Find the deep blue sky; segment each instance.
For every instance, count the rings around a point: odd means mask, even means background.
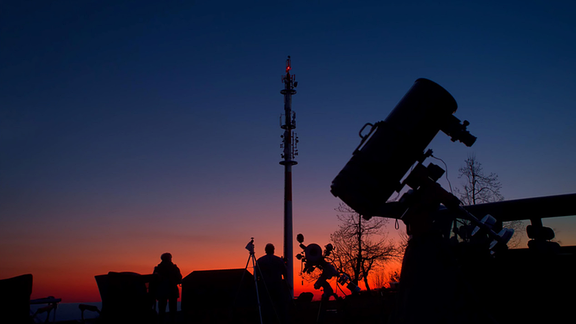
[[[576,107],[576,22],[576,4],[572,1],[302,1],[260,1],[3,1],[0,5],[0,233],[3,257],[23,269],[28,263],[16,258],[35,248],[48,252],[72,245],[111,261],[100,269],[137,267],[121,261],[127,253],[152,266],[160,253],[168,249],[191,261],[189,269],[243,266],[243,247],[252,235],[262,244],[271,241],[282,251],[283,169],[280,162],[280,115],[283,109],[281,76],[289,54],[299,86],[292,105],[297,114],[297,132],[300,139],[298,165],[294,167],[294,233],[309,233],[310,240],[326,243],[337,225],[334,209],[340,202],[329,193],[329,185],[359,144],[358,131],[365,123],[383,120],[418,77],[429,78],[446,88],[458,102],[457,118],[470,120],[469,131],[479,138],[471,149],[440,133],[430,146],[446,162],[452,186],[459,186],[457,171],[469,154],[475,154],[486,171],[499,174],[505,199],[576,193]],[[210,260],[210,253],[193,248],[200,243],[224,254],[219,262]],[[572,236],[564,223],[562,241],[569,242]],[[78,254],[59,252],[64,259],[80,258]]]

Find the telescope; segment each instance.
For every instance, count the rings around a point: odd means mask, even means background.
[[[576,246],[563,246],[553,240],[554,230],[543,225],[542,218],[576,215],[576,194],[570,194],[495,202],[461,207],[461,201],[436,183],[445,171],[440,167],[431,163],[423,165],[425,159],[433,154],[425,149],[441,130],[453,140],[471,147],[477,139],[466,130],[470,122],[454,117],[458,105],[450,93],[434,82],[426,79],[418,79],[384,121],[365,124],[360,131],[361,142],[346,165],[332,181],[330,192],[366,219],[375,216],[402,219],[410,236],[403,259],[396,311],[393,315],[403,323],[490,323],[529,322],[559,322],[570,315],[573,300],[564,297],[576,288],[576,281],[573,274],[576,269]],[[502,227],[502,221],[531,220],[527,228],[528,249],[508,249],[507,243],[515,231]],[[394,192],[404,192],[398,201],[388,202]],[[543,284],[533,285],[536,278],[548,278]],[[478,307],[481,300],[487,307]]]
[[[327,301],[328,299],[334,292],[327,280],[337,276],[339,285],[345,285],[352,293],[356,293],[360,291],[360,289],[356,284],[352,282],[349,275],[335,268],[326,258],[331,254],[334,249],[333,245],[329,243],[330,244],[325,245],[323,252],[319,244],[313,243],[307,245],[303,245],[304,237],[301,233],[297,235],[297,240],[302,251],[295,257],[302,262],[302,268],[301,273],[312,273],[316,267],[323,272],[313,286],[316,289],[324,288],[323,298]]]
[[[404,186],[401,180],[416,162],[422,163],[426,156],[424,150],[440,130],[450,137],[452,141],[459,141],[471,147],[477,139],[467,131],[468,121],[462,122],[453,115],[457,109],[457,103],[450,93],[436,83],[428,79],[420,78],[412,86],[385,120],[373,124],[367,123],[360,131],[361,143],[355,150],[352,157],[332,182],[330,192],[364,217],[381,216],[386,211],[385,203],[394,192],[400,192]],[[367,127],[371,127],[367,135],[362,134]]]
[[[385,120],[374,124],[366,123],[360,131],[361,143],[354,151],[352,157],[332,182],[331,193],[340,199],[359,214],[368,219],[374,216],[401,218],[407,226],[408,235],[428,233],[433,226],[445,236],[449,235],[451,223],[454,217],[468,220],[475,225],[492,240],[490,252],[504,248],[513,234],[513,229],[502,229],[498,233],[491,223],[479,220],[467,210],[462,207],[459,199],[444,189],[436,182],[446,171],[431,163],[426,167],[422,164],[426,158],[432,155],[432,150],[424,151],[437,134],[441,131],[450,137],[453,142],[458,141],[471,147],[477,139],[466,128],[470,124],[466,119],[462,122],[453,115],[457,109],[457,103],[450,93],[438,84],[428,79],[420,78],[412,86]],[[399,202],[387,202],[394,192],[400,193],[406,185],[412,189],[403,194]],[[451,211],[451,216],[445,218],[441,212],[441,204]],[[369,125],[371,129],[363,136],[363,132]]]

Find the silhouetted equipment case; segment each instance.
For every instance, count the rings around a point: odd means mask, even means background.
[[[0,321],[6,321],[6,323],[31,323],[33,321],[30,315],[30,297],[32,292],[33,282],[33,274],[26,274],[10,278],[0,280]]]
[[[253,274],[245,269],[224,269],[218,270],[194,271],[182,279],[182,290],[181,309],[187,319],[203,322],[217,323],[229,321],[235,314],[239,318],[243,318],[253,316],[257,321],[257,301]]]
[[[154,274],[143,275],[132,272],[109,272],[108,274],[95,276],[102,302],[102,311],[99,319],[99,323],[116,323],[121,324],[130,322],[145,323],[156,323],[156,313],[154,309],[155,301],[154,297],[149,290],[149,286],[153,284],[157,278]]]

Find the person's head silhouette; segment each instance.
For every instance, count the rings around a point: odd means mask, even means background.
[[[169,253],[163,253],[161,256],[162,263],[163,262],[171,262],[172,258],[172,255]]]
[[[265,247],[265,251],[267,255],[268,254],[273,255],[275,250],[275,248],[273,244],[272,243],[268,243]]]

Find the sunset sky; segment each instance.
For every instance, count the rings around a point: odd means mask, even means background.
[[[44,0],[0,2],[0,279],[31,272],[34,276],[33,298],[55,295],[66,302],[99,301],[94,275],[115,271],[151,272],[164,252],[170,252],[185,276],[195,270],[244,268],[249,254],[243,247],[254,236],[258,256],[264,254],[265,243],[272,242],[281,255],[283,240],[283,168],[280,164],[280,114],[284,113],[281,78],[288,54],[299,85],[293,100],[299,144],[298,164],[293,168],[294,234],[303,233],[307,241],[325,245],[338,225],[335,209],[340,201],[329,193],[330,183],[351,156],[359,141],[358,132],[365,123],[383,120],[418,78],[429,78],[446,88],[458,102],[457,118],[470,121],[469,131],[479,139],[470,149],[440,133],[429,147],[446,162],[451,186],[461,186],[458,171],[468,156],[474,153],[486,171],[498,173],[505,199],[576,193],[576,1],[250,1],[135,1]],[[562,244],[576,244],[576,220],[565,218],[549,221]],[[388,227],[392,238],[398,234],[393,225]]]

